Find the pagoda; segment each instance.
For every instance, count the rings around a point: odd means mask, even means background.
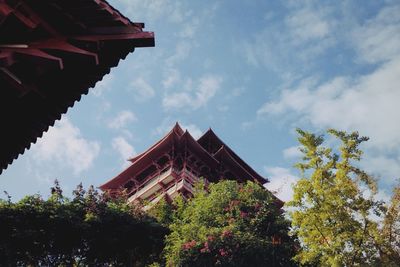
[[[170,200],[181,194],[185,199],[193,194],[193,185],[203,178],[206,183],[227,179],[236,180],[240,182],[252,181],[261,185],[265,184],[268,180],[262,177],[245,162],[210,129],[202,135],[199,139],[195,140],[188,131],[183,131],[177,122],[172,130],[147,150],[140,154],[130,159],[131,165],[122,172],[104,184],[99,188],[112,194],[124,191],[128,193],[128,202],[144,201],[149,203],[145,209],[156,203],[163,198]]]

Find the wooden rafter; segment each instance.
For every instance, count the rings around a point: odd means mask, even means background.
[[[0,156],[0,173],[4,169],[39,137],[70,107],[98,81],[124,58],[137,47],[154,46],[154,34],[143,30],[144,24],[132,22],[104,0],[83,1],[79,0],[24,0],[12,1],[0,0],[0,86],[1,90],[0,106],[1,110],[0,115],[2,121],[7,123],[10,131],[2,131],[0,138],[0,145],[2,149]]]

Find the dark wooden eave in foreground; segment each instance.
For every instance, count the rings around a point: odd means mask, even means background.
[[[154,33],[143,31],[144,24],[132,22],[103,0],[0,0],[0,119],[2,123],[0,138],[0,173],[39,137],[77,101],[106,74],[131,52],[137,47],[149,47],[154,46]]]

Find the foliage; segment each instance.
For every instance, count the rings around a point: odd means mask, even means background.
[[[394,190],[390,205],[386,213],[383,224],[382,239],[383,246],[381,248],[381,258],[383,266],[398,266],[400,263],[400,188],[398,185]]]
[[[374,200],[376,192],[376,184],[373,178],[354,164],[361,159],[362,151],[358,148],[362,142],[367,141],[368,137],[360,137],[357,132],[349,133],[328,129],[328,133],[340,141],[339,154],[337,154],[330,148],[323,147],[324,138],[298,129],[301,150],[304,154],[303,161],[296,166],[302,171],[302,177],[294,187],[294,199],[287,205],[294,208],[291,213],[293,232],[299,237],[301,244],[301,250],[295,258],[302,263],[313,263],[323,266],[348,266],[371,265],[376,264],[380,253],[379,248],[382,244],[379,235],[378,223],[370,218],[382,216],[384,209],[382,203]]]
[[[100,194],[91,186],[86,192],[80,184],[74,192],[74,196],[71,200],[63,196],[62,191],[57,181],[50,196],[46,201],[39,195],[28,196],[13,204],[10,199],[0,201],[0,266],[85,266],[89,265],[138,266],[149,262],[162,251],[164,237],[167,232],[166,229],[144,214],[139,209],[126,204],[126,199],[122,197],[111,198],[106,195]]]
[[[165,198],[161,198],[161,199],[155,206],[150,209],[149,208],[148,214],[153,217],[161,224],[167,227],[172,223],[173,219],[173,207]]]
[[[167,236],[165,252],[167,266],[292,266],[291,258],[294,256],[295,240],[288,235],[289,223],[284,217],[279,201],[269,192],[258,185],[251,182],[241,185],[234,181],[222,181],[215,184],[210,184],[207,191],[202,185],[197,186],[193,198],[187,202],[178,197],[174,202],[174,207],[170,226],[171,234]]]

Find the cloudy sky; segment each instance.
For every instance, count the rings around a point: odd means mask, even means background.
[[[366,152],[361,166],[380,179],[381,196],[387,196],[400,173],[400,1],[239,1],[109,0],[110,3],[135,22],[145,22],[147,31],[155,31],[157,47],[136,49],[65,115],[28,151],[0,175],[0,191],[7,190],[15,200],[27,194],[41,193],[46,196],[53,181],[57,178],[68,195],[81,180],[86,187],[91,184],[98,186],[114,176],[127,166],[126,159],[146,149],[161,137],[178,121],[196,137],[210,127],[246,161],[260,173],[271,180],[269,187],[277,190],[280,197],[285,200],[290,198],[290,185],[299,174],[292,166],[299,158],[294,128],[298,127],[319,133],[330,127],[349,131],[356,130],[372,139],[362,147]]]

